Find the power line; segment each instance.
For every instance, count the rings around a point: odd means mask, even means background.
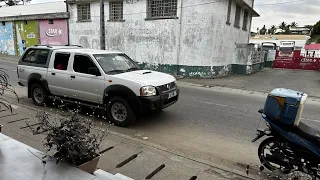
[[[297,1],[293,1],[281,2],[277,3],[265,4],[258,4],[254,6],[271,6],[276,5],[287,4],[291,3],[302,2],[306,0],[295,0]]]

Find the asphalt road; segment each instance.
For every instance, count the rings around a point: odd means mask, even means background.
[[[155,115],[143,118],[133,125],[127,128],[123,128],[112,126],[111,130],[141,139],[148,137],[149,142],[160,145],[168,149],[183,153],[187,155],[216,163],[226,165],[230,163],[234,164],[239,162],[242,163],[258,165],[257,148],[259,142],[252,144],[251,141],[255,136],[256,128],[266,127],[257,111],[264,106],[265,96],[261,95],[249,94],[233,92],[226,92],[197,87],[184,86],[180,86],[181,92],[179,102],[160,113]],[[320,103],[309,101],[304,110],[303,121],[315,127],[320,128],[320,118],[318,118],[320,114]],[[16,68],[14,63],[0,61],[0,67],[7,68],[13,85],[17,85]],[[20,96],[24,96],[26,90],[22,88],[17,88]],[[23,102],[33,107],[31,99],[25,99]]]

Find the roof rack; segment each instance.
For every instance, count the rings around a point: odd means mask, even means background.
[[[68,44],[64,46],[75,46],[83,48],[81,47],[83,46],[78,45],[74,45]]]
[[[49,48],[53,48],[51,47],[53,46],[45,45],[38,44],[33,46],[37,47],[40,46],[45,46]]]

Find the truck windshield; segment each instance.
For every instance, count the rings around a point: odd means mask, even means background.
[[[122,73],[130,71],[138,70],[140,69],[137,64],[126,55],[124,54],[95,54],[94,56],[106,74],[115,74]]]

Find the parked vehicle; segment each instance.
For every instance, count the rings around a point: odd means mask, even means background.
[[[262,50],[268,51],[271,50],[276,50],[277,48],[277,44],[272,42],[263,42],[262,45]]]
[[[258,149],[258,155],[261,162],[266,168],[272,171],[279,171],[287,174],[295,170],[310,174],[315,178],[320,178],[320,131],[312,128],[301,122],[301,117],[304,105],[308,95],[304,93],[286,89],[274,89],[268,96],[264,109],[258,110],[262,115],[262,117],[267,123],[268,128],[263,130],[258,130],[257,137],[252,140],[252,143],[263,137],[268,135],[268,138],[262,141]]]
[[[294,51],[295,49],[295,41],[281,41],[280,44],[279,51],[283,52],[290,51]]]
[[[19,81],[20,85],[28,87],[28,97],[31,98],[36,105],[44,105],[49,99],[58,98],[65,101],[98,108],[102,108],[106,113],[106,117],[117,125],[122,126],[126,126],[133,122],[140,113],[147,111],[159,111],[177,102],[179,95],[179,90],[175,82],[177,80],[172,76],[164,73],[148,70],[141,70],[137,64],[129,57],[125,53],[119,52],[110,52],[102,50],[84,49],[80,47],[72,46],[48,46],[38,45],[27,49],[20,59],[17,69]]]

